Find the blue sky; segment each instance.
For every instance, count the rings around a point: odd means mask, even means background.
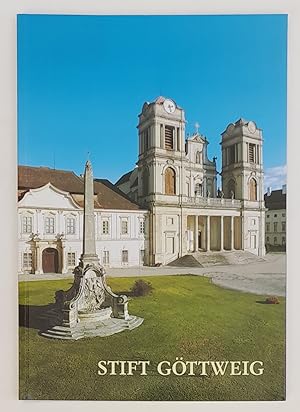
[[[18,133],[19,163],[36,166],[45,166],[82,172],[89,151],[96,177],[107,178],[114,182],[124,173],[132,169],[137,159],[137,130],[138,116],[145,101],[153,101],[159,94],[172,98],[184,109],[187,121],[187,132],[193,133],[196,121],[200,123],[200,131],[209,141],[209,156],[217,156],[220,170],[220,134],[228,124],[241,117],[254,120],[264,133],[264,161],[266,173],[266,185],[271,184],[273,188],[282,184],[285,178],[286,150],[286,59],[287,17],[283,15],[203,16],[94,16],[18,15]]]

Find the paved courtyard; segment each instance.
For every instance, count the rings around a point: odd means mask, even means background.
[[[153,276],[182,274],[190,274],[209,277],[213,283],[222,287],[232,289],[259,294],[285,296],[286,282],[286,254],[281,253],[267,254],[262,262],[240,265],[236,265],[216,266],[203,268],[187,267],[173,267],[169,266],[161,267],[147,267],[111,268],[107,269],[107,277],[122,277]],[[26,280],[44,280],[53,279],[72,278],[74,275],[50,274],[44,274],[42,275],[19,275],[19,281]]]

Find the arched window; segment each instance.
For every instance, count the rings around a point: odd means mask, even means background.
[[[249,182],[249,200],[252,201],[257,201],[257,183],[255,179],[253,178],[251,178]]]
[[[235,183],[234,179],[230,179],[227,186],[227,197],[230,198],[235,198]]]
[[[144,196],[147,196],[149,193],[149,171],[148,167],[146,167],[143,172],[142,175],[142,192]]]
[[[165,172],[165,194],[168,195],[175,195],[176,193],[176,174],[173,168],[169,167],[168,167]]]
[[[203,189],[201,184],[200,183],[196,183],[195,188],[195,196],[203,196]]]
[[[202,163],[201,162],[201,152],[197,151],[196,153],[196,157],[195,162],[198,164]]]

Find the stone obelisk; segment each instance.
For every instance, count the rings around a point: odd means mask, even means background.
[[[94,186],[93,175],[91,163],[88,159],[85,166],[84,179],[84,210],[83,233],[83,251],[80,259],[83,265],[91,263],[99,264],[99,260],[96,253],[95,230],[94,202]]]
[[[84,181],[84,215],[83,238],[83,248],[79,263],[74,270],[74,279],[73,284],[69,290],[65,291],[61,290],[56,292],[55,296],[56,300],[55,306],[49,314],[50,323],[46,330],[40,332],[42,335],[50,338],[65,339],[78,339],[86,337],[103,336],[108,336],[126,330],[131,330],[139,326],[143,322],[142,318],[129,315],[128,310],[128,299],[126,295],[118,295],[114,293],[106,283],[105,274],[105,270],[100,264],[98,256],[96,252],[95,231],[94,196],[94,183],[91,162],[87,161],[85,166]]]

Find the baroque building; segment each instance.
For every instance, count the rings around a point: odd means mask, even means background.
[[[221,134],[222,166],[221,176],[222,190],[217,190],[217,179],[216,158],[209,160],[207,151],[208,143],[206,137],[197,132],[190,136],[186,137],[185,129],[186,123],[184,110],[172,100],[161,96],[154,101],[144,103],[139,118],[138,128],[139,150],[136,168],[122,176],[116,183],[118,188],[149,211],[148,237],[149,245],[146,263],[151,265],[166,264],[189,253],[203,251],[218,251],[243,250],[262,257],[265,253],[264,227],[265,211],[263,191],[263,181],[262,130],[258,128],[254,122],[241,119],[228,125],[225,131]]]
[[[56,170],[44,167],[19,166],[18,173],[18,272],[39,274],[48,273],[70,273],[78,263],[79,258],[82,252],[84,185],[83,179],[70,171]],[[94,201],[96,237],[96,250],[102,265],[108,267],[122,267],[143,265],[145,251],[147,244],[145,239],[146,217],[148,212],[129,199],[109,181],[104,179],[94,179]]]
[[[270,187],[264,197],[265,199],[265,204],[267,209],[266,214],[266,225],[265,229],[266,241],[266,246],[268,250],[286,250],[286,185],[283,185],[282,189],[272,191]]]

